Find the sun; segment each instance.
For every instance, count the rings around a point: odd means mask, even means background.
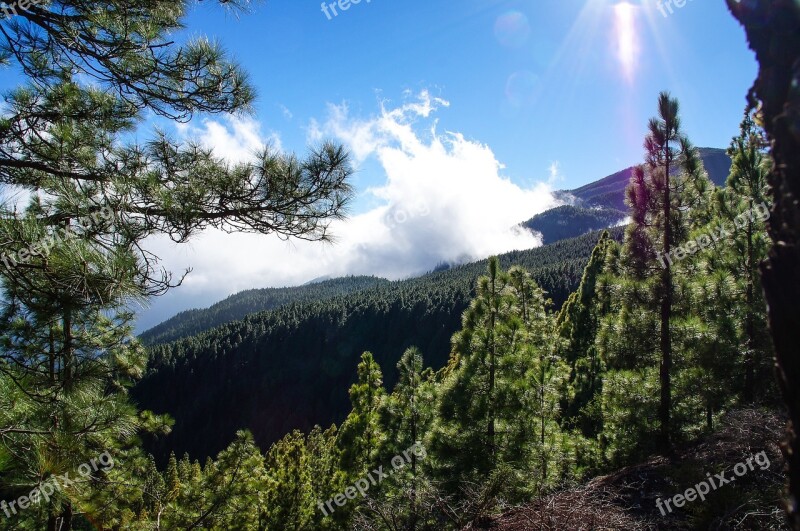
[[[639,8],[635,5],[628,2],[621,2],[613,6],[614,14],[614,34],[617,57],[623,73],[627,81],[632,82],[635,76],[639,51],[639,38],[637,24],[637,12]]]

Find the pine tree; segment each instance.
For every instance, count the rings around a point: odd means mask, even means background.
[[[491,484],[490,478],[500,472],[508,476],[504,486],[514,497],[541,485],[547,478],[549,462],[555,455],[552,437],[558,432],[556,423],[562,368],[554,356],[553,321],[546,311],[544,294],[524,271],[514,268],[508,273],[501,271],[496,257],[489,260],[488,275],[479,279],[476,296],[462,317],[463,329],[453,336],[453,351],[448,369],[438,393],[438,410],[433,434],[429,439],[430,449],[436,460],[436,474],[444,480],[447,489],[455,491],[459,483]]]
[[[167,466],[166,474],[167,501],[173,501],[180,495],[181,487],[181,483],[178,470],[177,460],[174,452],[171,451]]]
[[[745,116],[740,136],[734,139],[731,146],[732,167],[727,186],[716,192],[711,221],[697,220],[686,247],[693,245],[702,249],[693,259],[682,261],[684,276],[690,278],[684,289],[686,317],[681,323],[679,351],[684,352],[688,366],[683,378],[688,402],[700,400],[695,406],[704,410],[706,430],[712,430],[715,413],[735,403],[737,394],[744,403],[753,402],[756,380],[760,383],[759,394],[764,399],[771,379],[770,369],[764,361],[770,358],[771,344],[766,332],[766,308],[761,292],[758,264],[766,257],[767,237],[764,223],[769,214],[769,201],[765,198],[767,169],[764,165],[763,140],[750,116]]]
[[[488,266],[488,275],[479,279],[475,298],[462,316],[462,330],[452,337],[453,348],[450,365],[454,369],[440,389],[437,434],[434,439],[437,445],[436,455],[441,457],[444,470],[440,475],[455,480],[464,474],[473,471],[483,476],[488,475],[497,465],[495,437],[497,403],[496,390],[496,381],[499,358],[510,354],[512,346],[509,342],[511,335],[507,329],[508,297],[504,292],[508,277],[500,270],[497,258],[491,257]]]
[[[341,450],[342,468],[353,479],[359,478],[375,463],[382,445],[384,436],[380,422],[380,405],[386,393],[383,384],[382,371],[370,352],[364,352],[357,369],[359,379],[349,390],[352,410],[342,425],[338,437],[338,445]]]
[[[147,514],[142,518],[153,519],[160,524],[167,508],[167,493],[164,478],[158,469],[155,460],[152,456],[148,456],[146,467],[144,471],[143,500],[145,506],[141,509]]]
[[[136,411],[129,403],[125,392],[144,371],[145,353],[132,336],[128,308],[177,285],[144,243],[148,238],[162,235],[182,243],[207,227],[326,241],[330,220],[341,217],[351,192],[347,180],[351,172],[347,153],[339,146],[324,144],[303,159],[266,148],[248,163],[232,165],[193,143],[180,144],[159,131],[141,145],[128,134],[152,114],[173,121],[187,121],[198,114],[248,112],[255,96],[244,72],[215,45],[202,38],[179,45],[173,35],[186,15],[186,4],[102,0],[91,4],[55,1],[21,10],[13,21],[2,21],[0,66],[15,64],[23,72],[22,85],[9,93],[0,118],[0,183],[30,195],[28,205],[0,204],[0,283],[2,290],[0,309],[0,385],[25,399],[0,416],[0,457],[14,455],[12,470],[0,477],[0,487],[29,488],[49,473],[66,473],[105,450],[118,451],[130,444],[138,429],[166,430],[169,423]],[[65,499],[54,505],[43,526],[71,530],[77,509]],[[46,464],[47,470],[26,465]]]
[[[603,292],[600,303],[604,313],[597,339],[601,356],[610,370],[624,371],[604,395],[604,408],[625,402],[611,394],[631,392],[627,384],[645,385],[643,379],[653,374],[649,367],[658,365],[658,449],[663,452],[671,452],[673,437],[681,431],[692,407],[688,401],[692,394],[686,379],[681,380],[679,389],[674,388],[676,373],[686,368],[685,351],[673,348],[687,330],[691,307],[687,288],[691,274],[679,274],[694,268],[692,256],[698,249],[687,242],[692,231],[711,221],[713,189],[696,151],[681,130],[677,102],[666,93],[659,96],[659,116],[651,120],[645,141],[646,163],[634,170],[627,193],[632,221],[626,232],[624,245],[620,253],[607,264],[608,277],[602,280]],[[644,416],[630,415],[631,426],[639,426],[624,436],[606,433],[605,440],[652,439],[651,429]],[[624,430],[625,421],[608,424]],[[677,423],[672,417],[677,410],[680,418]],[[637,452],[648,452],[643,445]],[[675,368],[676,352],[680,363]],[[607,410],[602,416],[611,416]]]
[[[327,510],[320,510],[319,503],[324,503],[343,491],[348,486],[343,482],[344,478],[339,468],[340,464],[340,451],[336,444],[338,432],[336,426],[332,426],[328,429],[323,431],[318,425],[306,436],[306,452],[308,457],[310,492],[310,497],[315,506],[309,524],[309,529],[320,530],[336,529],[338,524],[342,526],[348,516],[334,513],[333,517],[326,516]]]
[[[419,514],[419,493],[421,485],[422,464],[420,457],[425,447],[419,444],[427,437],[433,414],[431,406],[434,397],[433,376],[431,370],[425,370],[421,352],[415,347],[410,347],[403,354],[397,365],[399,376],[398,381],[391,394],[387,395],[381,410],[382,420],[386,435],[381,461],[389,464],[400,456],[404,463],[403,468],[395,469],[393,474],[385,484],[380,485],[380,500],[376,500],[370,491],[371,504],[369,508],[373,513],[384,514],[392,514],[394,519],[404,523],[405,529],[414,530],[423,515]]]
[[[548,310],[551,305],[543,290],[537,286],[529,272],[515,265],[508,272],[510,294],[515,302],[515,311],[521,322],[521,334],[522,351],[517,363],[530,387],[530,392],[523,397],[521,404],[535,422],[531,435],[525,430],[519,430],[517,443],[522,448],[529,447],[526,453],[535,456],[540,466],[538,471],[542,485],[552,479],[551,463],[563,465],[563,440],[558,421],[561,415],[559,403],[565,387],[568,374],[568,367],[557,354],[562,344],[555,332],[555,320]],[[510,401],[512,408],[516,398]]]
[[[564,424],[566,428],[578,427],[584,436],[592,438],[599,434],[602,428],[598,400],[602,385],[602,364],[595,344],[599,323],[599,300],[596,288],[598,280],[604,269],[609,246],[612,242],[606,230],[599,240],[586,267],[578,290],[569,296],[558,315],[556,325],[558,333],[564,341],[563,346],[559,350],[559,355],[570,367],[570,393],[563,401],[562,407]]]
[[[672,144],[680,140],[680,124],[678,116],[678,102],[663,92],[659,98],[659,118],[651,120],[649,125],[650,133],[646,139],[647,161],[656,190],[662,192],[664,198],[659,198],[663,210],[662,227],[663,233],[662,240],[664,256],[670,256],[674,242],[673,233],[673,207],[671,197],[671,173],[676,154],[673,150]],[[659,418],[661,426],[661,440],[665,450],[669,450],[671,434],[670,422],[672,403],[671,375],[672,365],[672,352],[670,322],[672,315],[673,291],[671,263],[666,262],[663,270],[661,282],[660,336],[661,362],[660,374],[661,396],[659,411]]]
[[[732,169],[724,190],[720,193],[721,215],[724,223],[735,228],[729,252],[725,254],[725,263],[720,265],[742,284],[745,355],[742,400],[747,403],[753,402],[758,394],[763,396],[767,382],[772,380],[769,360],[772,352],[772,344],[767,332],[766,307],[758,267],[767,256],[769,242],[766,230],[766,224],[772,204],[769,194],[768,177],[770,169],[766,152],[766,142],[749,112],[742,122],[740,136],[734,139],[729,151],[732,161]]]
[[[317,472],[310,468],[305,438],[303,434],[296,430],[273,445],[266,456],[266,467],[270,485],[265,501],[265,507],[268,512],[267,529],[307,529],[317,509],[318,500],[313,499],[311,476]]]
[[[426,436],[425,427],[430,419],[430,412],[426,410],[426,386],[422,353],[415,347],[410,347],[402,355],[397,365],[398,373],[398,381],[391,394],[387,395],[382,406],[382,424],[386,430],[385,449],[382,453],[384,459],[398,455]],[[412,468],[416,470],[416,459],[412,463]]]

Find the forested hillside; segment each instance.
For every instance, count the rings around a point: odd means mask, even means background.
[[[626,214],[620,210],[599,207],[593,208],[586,208],[569,205],[564,205],[546,211],[535,216],[521,225],[526,228],[541,234],[545,245],[565,239],[572,238],[591,232],[614,226],[624,220]]]
[[[678,101],[663,92],[658,101],[658,116],[650,121],[645,164],[634,169],[627,191],[631,220],[620,243],[604,234],[593,249],[578,286],[557,313],[549,308],[539,282],[525,269],[491,257],[452,337],[448,362],[441,370],[428,342],[406,349],[397,363],[398,377],[386,370],[386,353],[363,352],[349,392],[351,409],[343,422],[324,431],[292,432],[269,448],[262,474],[274,480],[275,524],[293,520],[310,529],[486,529],[494,522],[505,529],[574,529],[576,510],[592,529],[783,529],[779,489],[783,478],[775,445],[769,443],[779,419],[767,412],[776,406],[777,388],[771,376],[772,344],[765,325],[766,313],[757,266],[767,253],[766,220],[770,217],[764,139],[749,112],[730,148],[734,163],[723,190],[711,183],[696,151],[680,127]],[[735,485],[701,483],[711,478],[711,468],[727,466]],[[393,467],[387,479],[374,485],[365,480],[379,466]],[[677,514],[699,491],[710,496]],[[578,489],[564,488],[616,470]],[[672,494],[683,487],[688,496]]]
[[[140,340],[147,345],[166,343],[204,331],[245,317],[250,314],[273,309],[293,303],[324,300],[337,296],[356,292],[388,283],[385,279],[363,276],[354,276],[311,283],[299,287],[255,289],[247,290],[233,295],[205,309],[195,309],[182,312],[162,323],[140,334]]]
[[[294,302],[317,301],[366,289],[388,280],[361,276],[325,280],[295,287],[257,289],[247,290],[233,295],[205,309],[195,309],[184,311],[141,334],[139,339],[146,345],[165,343],[193,335],[258,312],[274,309]],[[585,206],[565,205],[539,213],[521,225],[526,228],[542,234],[544,245],[582,235],[616,225],[626,217],[625,190],[633,169],[629,168],[574,190],[559,192],[565,200],[577,199],[579,204]],[[730,169],[730,158],[723,149],[699,148],[698,152],[711,181],[722,187]]]
[[[486,268],[485,260],[403,281],[375,283],[374,287],[317,301],[291,303],[273,311],[261,313],[173,343],[152,347],[147,376],[133,389],[133,396],[143,408],[172,415],[176,421],[171,435],[154,443],[154,449],[163,457],[170,450],[200,458],[212,455],[226,446],[238,429],[250,429],[263,449],[293,429],[309,430],[314,424],[325,425],[342,420],[350,407],[346,391],[355,378],[352,370],[362,352],[370,350],[386,373],[387,384],[396,380],[395,365],[401,352],[413,345],[423,349],[431,366],[441,368],[449,358],[451,337],[461,324],[461,315],[474,293],[476,280]],[[596,233],[544,247],[500,256],[503,267],[518,265],[529,270],[558,308],[577,285],[600,233]],[[621,238],[622,228],[612,231],[617,238]]]

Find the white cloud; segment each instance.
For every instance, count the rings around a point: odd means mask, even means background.
[[[378,114],[368,118],[351,117],[347,105],[329,105],[327,119],[312,122],[307,132],[311,141],[326,137],[342,142],[352,151],[356,165],[373,158],[384,169],[382,184],[362,192],[372,197],[378,206],[331,226],[338,242],[335,246],[298,241],[284,242],[273,236],[243,235],[208,231],[188,245],[178,246],[162,241],[152,242],[169,270],[180,271],[189,266],[195,269],[183,286],[170,297],[202,298],[201,305],[241,290],[256,287],[295,285],[320,277],[333,277],[351,274],[371,274],[396,279],[423,272],[442,262],[458,262],[540,245],[541,240],[529,232],[515,228],[517,224],[557,204],[548,181],[558,176],[558,165],[541,169],[542,183],[529,187],[517,185],[501,173],[503,168],[489,147],[455,132],[436,133],[434,114],[449,103],[424,92],[394,109],[382,104]],[[230,119],[222,123],[208,120],[195,132],[221,155],[240,160],[261,143],[258,124]]]
[[[555,186],[559,182],[564,180],[564,177],[561,171],[561,165],[560,161],[553,161],[549,168],[549,177],[548,182],[551,186]]]
[[[292,120],[294,115],[293,114],[289,108],[282,104],[279,104],[278,106],[286,120],[290,121]]]
[[[184,139],[192,139],[200,142],[203,146],[214,149],[215,154],[232,162],[240,162],[252,160],[254,154],[268,144],[279,150],[283,149],[280,137],[277,133],[272,132],[265,137],[258,122],[252,118],[227,115],[221,121],[210,119],[203,119],[199,126],[188,124],[178,124],[178,130]]]
[[[617,222],[614,226],[615,227],[626,226],[632,223],[632,217],[628,216],[626,216],[626,217]]]

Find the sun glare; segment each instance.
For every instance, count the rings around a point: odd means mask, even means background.
[[[617,57],[626,78],[629,82],[633,81],[638,53],[638,39],[636,23],[636,6],[627,2],[622,2],[614,6],[615,33],[617,52]]]

